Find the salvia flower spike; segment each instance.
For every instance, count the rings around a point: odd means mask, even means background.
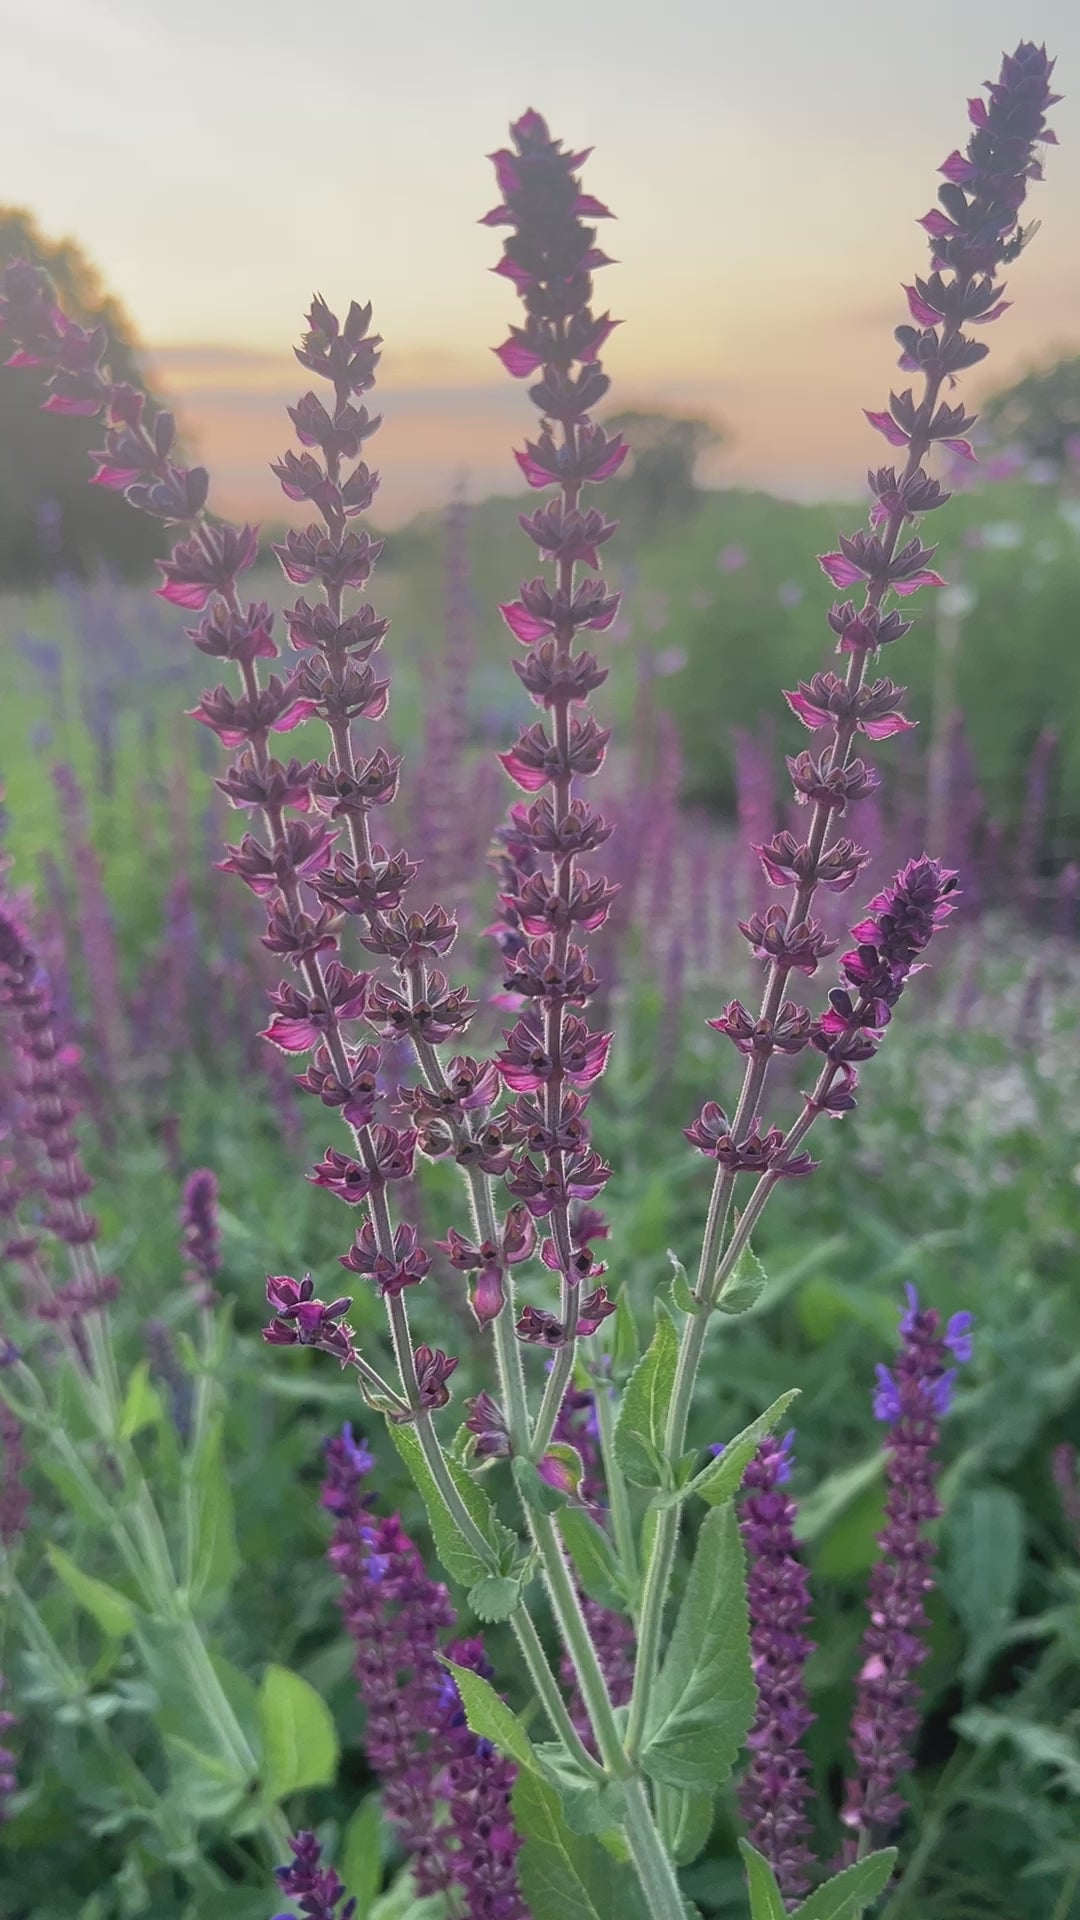
[[[941,1511],[937,1492],[939,1428],[951,1405],[957,1368],[972,1357],[971,1313],[956,1313],[943,1329],[938,1311],[921,1306],[915,1287],[907,1286],[907,1307],[900,1323],[902,1348],[893,1367],[878,1367],[874,1416],[885,1424],[886,1526],[878,1538],[879,1556],[871,1573],[868,1624],[864,1637],[851,1735],[854,1766],[841,1817],[855,1844],[886,1839],[905,1811],[899,1783],[913,1764],[913,1745],[920,1721],[915,1673],[928,1656],[926,1598],[934,1584],[932,1571],[936,1548],[930,1527]]]

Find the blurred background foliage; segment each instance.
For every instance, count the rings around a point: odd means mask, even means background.
[[[906,1281],[944,1312],[974,1311],[978,1340],[947,1431],[948,1502],[905,1877],[883,1920],[1078,1920],[1080,1909],[1080,1549],[1051,1474],[1055,1448],[1080,1446],[1080,653],[1080,474],[1073,360],[990,402],[985,457],[950,507],[937,563],[952,586],[881,669],[908,683],[920,734],[881,749],[885,796],[855,824],[876,852],[869,887],[924,843],[960,865],[967,902],[873,1063],[858,1114],[826,1133],[821,1173],[776,1201],[757,1247],[771,1283],[752,1312],[713,1331],[693,1421],[698,1444],[725,1439],[790,1384],[798,1384],[798,1492],[815,1583],[814,1748],[823,1859],[833,1852],[853,1673],[883,1492],[871,1403],[875,1365],[890,1356]],[[12,884],[33,889],[48,964],[82,1064],[89,1150],[109,1265],[124,1286],[114,1314],[126,1369],[152,1359],[152,1322],[182,1336],[190,1319],[174,1222],[183,1175],[214,1167],[224,1203],[223,1493],[236,1544],[214,1604],[213,1633],[239,1699],[272,1661],[301,1673],[330,1705],[342,1742],[333,1782],[295,1795],[289,1815],[341,1845],[371,1784],[317,1493],[323,1441],[358,1410],[355,1393],[319,1355],[268,1352],[259,1340],[266,1272],[333,1274],[348,1233],[339,1206],[302,1177],[326,1130],[297,1100],[287,1065],[256,1038],[270,966],[251,901],[211,864],[238,826],[213,792],[217,744],[179,716],[211,675],[184,637],[182,618],[122,577],[150,572],[144,527],[117,499],[85,486],[85,451],[98,430],[44,432],[31,382],[0,373],[0,703]],[[813,561],[858,514],[695,485],[713,423],[627,417],[636,463],[608,496],[628,525],[612,565],[627,594],[597,711],[617,727],[604,800],[619,824],[610,859],[625,892],[595,954],[619,1037],[596,1101],[597,1147],[615,1163],[608,1256],[642,1323],[675,1253],[691,1262],[704,1218],[708,1177],[679,1134],[703,1098],[733,1095],[733,1060],[704,1024],[733,993],[754,991],[734,923],[761,891],[746,844],[789,822],[781,756],[806,742],[778,692],[832,662],[827,584]],[[103,1579],[118,1578],[93,1533],[36,1466],[28,1584],[71,1664],[67,1694],[8,1634],[0,1653],[17,1709],[20,1791],[0,1849],[3,1920],[217,1920],[131,1801],[125,1763],[181,1811],[233,1888],[227,1920],[272,1910],[242,1811],[163,1760],[155,1729],[163,1692],[48,1572],[41,1546],[49,1538]],[[519,502],[501,499],[418,520],[390,537],[373,590],[391,618],[392,740],[408,757],[397,823],[464,927],[459,960],[485,1001],[474,1050],[499,1029],[492,955],[481,939],[495,883],[472,879],[509,794],[492,756],[526,712],[496,608],[517,579]],[[457,1275],[436,1268],[417,1305],[416,1334],[459,1343],[458,1401],[483,1383],[483,1362]],[[44,258],[82,318],[103,317],[127,354],[131,336],[73,247],[47,248],[21,215],[6,214],[0,238]],[[686,1887],[709,1920],[742,1913],[733,1825],[723,1813]],[[429,1241],[461,1216],[449,1170],[426,1166],[410,1200]],[[415,1498],[376,1431],[378,1502],[421,1530]],[[164,1418],[139,1436],[147,1469],[167,1489],[174,1464]],[[377,1357],[382,1314],[361,1292],[352,1320]],[[513,1664],[497,1633],[490,1648],[504,1676]],[[282,603],[269,569],[252,589]],[[288,751],[319,750],[298,731]]]

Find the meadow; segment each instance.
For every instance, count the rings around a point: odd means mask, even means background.
[[[864,733],[891,750],[882,787],[852,794],[837,887],[781,968],[809,973],[855,927],[828,1025],[776,1052],[769,1101],[817,1118],[812,1178],[791,1157],[801,1137],[732,1126],[734,1001],[756,1004],[781,867],[805,821],[781,777],[813,723],[776,696],[831,670],[830,587],[816,561],[852,510],[706,491],[671,525],[640,517],[630,477],[601,496],[625,521],[604,573],[622,605],[589,603],[610,672],[594,703],[612,746],[580,731],[529,744],[528,674],[569,672],[512,599],[526,500],[459,501],[387,538],[372,593],[387,636],[343,609],[340,582],[288,623],[323,660],[282,746],[224,769],[246,728],[204,692],[231,649],[255,691],[268,607],[285,624],[281,575],[216,550],[195,474],[146,462],[193,542],[171,562],[175,604],[103,577],[0,600],[4,766],[0,1191],[7,1233],[2,1341],[0,1911],[6,1920],[256,1920],[287,1899],[313,1920],[682,1920],[852,1920],[1076,1920],[1080,1913],[1080,685],[1071,633],[1080,586],[1077,472],[1009,458],[960,483],[933,563],[950,583],[902,640],[912,733],[889,686]],[[569,946],[524,939],[548,898],[507,779],[571,805],[571,749],[615,832],[589,852],[592,983]],[[339,387],[319,503],[339,558],[357,521],[330,443],[371,374],[367,318],[314,306],[299,358]],[[400,785],[380,774],[379,844],[328,871],[313,791],[342,805],[360,777],[335,698],[369,754],[403,755]],[[507,1123],[475,1058],[438,1064],[464,1019],[436,982],[450,936],[433,903],[455,916],[454,973],[476,1000],[467,1043],[483,1062],[535,997],[548,1022],[498,1054],[515,1106]],[[300,811],[287,830],[269,788],[270,849],[236,845],[237,816],[216,784],[275,777]],[[743,1196],[722,1255],[704,1162],[781,1188],[767,1212]],[[895,928],[915,864],[934,884],[933,920],[907,950]],[[559,1079],[582,1003],[614,1043]],[[334,1003],[320,1026],[280,982],[285,953]],[[144,431],[120,389],[79,366],[119,437]],[[519,1444],[512,1367],[523,1350],[538,1411],[532,1446]],[[399,845],[419,863],[406,916],[384,886]],[[549,166],[545,125],[529,114],[513,129],[524,159]],[[606,451],[575,401],[566,445],[580,462]],[[543,1234],[521,1317],[511,1330],[513,1272]],[[381,1047],[335,1046],[362,1002]],[[358,1159],[334,1155],[335,1107],[344,1107]],[[899,1677],[873,1728],[874,1684],[890,1661]],[[489,1226],[493,1180],[524,1201]],[[674,1354],[709,1319],[696,1373]],[[505,626],[535,650],[515,680]],[[555,880],[587,881],[556,841]],[[345,886],[385,888],[360,917]],[[832,773],[854,766],[839,716]],[[656,1668],[641,1721],[635,1669]],[[880,970],[867,1007],[857,968]],[[676,1621],[659,1657],[668,1588]]]

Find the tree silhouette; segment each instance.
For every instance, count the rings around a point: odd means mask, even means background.
[[[680,417],[652,411],[627,411],[604,419],[605,429],[621,433],[630,445],[632,462],[619,483],[643,523],[654,525],[669,519],[680,518],[699,503],[695,474],[701,455],[723,443],[724,431],[708,420],[700,417]]]
[[[1080,354],[1062,358],[1048,368],[1034,370],[1015,384],[991,396],[982,409],[984,423],[991,428],[997,441],[1022,447],[1031,458],[1063,464],[1069,456],[1068,442],[1080,440]]]
[[[0,366],[0,586],[25,587],[40,584],[61,571],[85,578],[103,565],[121,574],[147,573],[155,553],[164,551],[168,536],[158,524],[132,512],[122,498],[88,483],[92,469],[86,456],[101,440],[101,422],[68,418],[59,423],[40,411],[40,386],[26,372]],[[145,386],[131,325],[117,302],[106,293],[97,272],[73,240],[47,241],[27,211],[0,207],[0,265],[19,256],[47,269],[55,282],[61,306],[85,325],[104,324],[109,334],[109,362],[115,376]]]

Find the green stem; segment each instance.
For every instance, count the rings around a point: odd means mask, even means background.
[[[604,1772],[585,1746],[573,1724],[531,1616],[525,1607],[521,1605],[511,1617],[511,1624],[538,1696],[553,1729],[577,1763],[591,1778],[604,1779]]]
[[[633,1599],[633,1614],[636,1620],[638,1592],[640,1577],[636,1537],[626,1480],[616,1462],[614,1454],[614,1420],[611,1394],[607,1381],[601,1378],[594,1382],[593,1398],[597,1416],[597,1425],[616,1549]]]
[[[550,1442],[574,1364],[575,1346],[572,1338],[567,1338],[566,1342],[558,1349],[547,1380],[536,1424],[529,1447],[529,1457],[534,1461],[540,1461]]]
[[[528,1522],[540,1559],[549,1596],[556,1619],[571,1658],[602,1761],[608,1772],[625,1779],[629,1769],[607,1687],[565,1558],[561,1542],[550,1516],[529,1511]]]
[[[631,1776],[625,1784],[628,1806],[623,1830],[652,1920],[686,1920],[686,1905],[680,1890],[676,1871],[662,1842],[644,1785],[639,1777]]]

